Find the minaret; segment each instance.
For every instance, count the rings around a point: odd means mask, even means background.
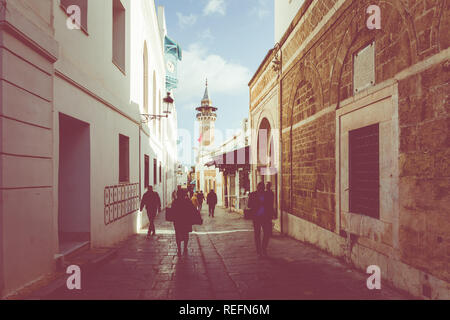
[[[195,109],[200,112],[197,115],[197,119],[199,122],[200,136],[199,140],[200,144],[200,149],[214,145],[214,128],[217,115],[215,112],[217,108],[212,106],[212,102],[209,97],[208,88],[208,82],[206,78],[206,86],[203,98],[201,102],[201,106]]]

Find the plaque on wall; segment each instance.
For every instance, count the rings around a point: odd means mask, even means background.
[[[375,84],[375,42],[371,43],[354,54],[353,61],[353,86],[355,94],[362,91]]]

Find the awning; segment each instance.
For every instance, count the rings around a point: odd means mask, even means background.
[[[213,157],[213,160],[205,164],[205,166],[214,166],[218,167],[221,171],[230,170],[235,170],[239,168],[249,169],[251,161],[250,156],[250,145],[242,148],[238,149]]]

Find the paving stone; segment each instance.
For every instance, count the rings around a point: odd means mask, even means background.
[[[188,300],[209,299],[381,299],[402,299],[409,298],[386,286],[380,291],[371,291],[366,288],[366,275],[351,269],[336,259],[319,250],[292,239],[278,235],[271,239],[269,246],[269,257],[265,258],[258,257],[255,249],[251,222],[243,219],[241,215],[232,213],[217,207],[215,219],[205,218],[203,226],[194,226],[194,232],[190,236],[188,256],[178,257],[174,236],[166,231],[173,231],[172,224],[164,220],[163,215],[159,215],[156,222],[157,235],[147,241],[145,230],[140,234],[131,237],[117,248],[117,254],[105,264],[98,267],[89,278],[82,279],[82,291],[70,291],[64,288],[47,297],[53,299],[156,299],[184,299]],[[236,232],[236,230],[251,230]]]

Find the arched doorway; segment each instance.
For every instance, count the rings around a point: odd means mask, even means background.
[[[267,183],[271,182],[271,189],[274,193],[274,206],[275,212],[278,212],[278,177],[277,162],[276,155],[277,157],[276,148],[277,148],[276,141],[277,132],[272,127],[268,119],[264,116],[259,125],[257,135],[257,163],[255,175],[255,183],[254,185],[256,189],[257,183],[264,182],[267,188]],[[276,227],[277,223],[275,223]]]
[[[257,169],[256,182],[258,183],[262,181],[264,182],[268,182],[271,175],[276,175],[275,162],[275,152],[274,139],[272,129],[270,123],[267,118],[263,118],[259,126],[257,140]]]

